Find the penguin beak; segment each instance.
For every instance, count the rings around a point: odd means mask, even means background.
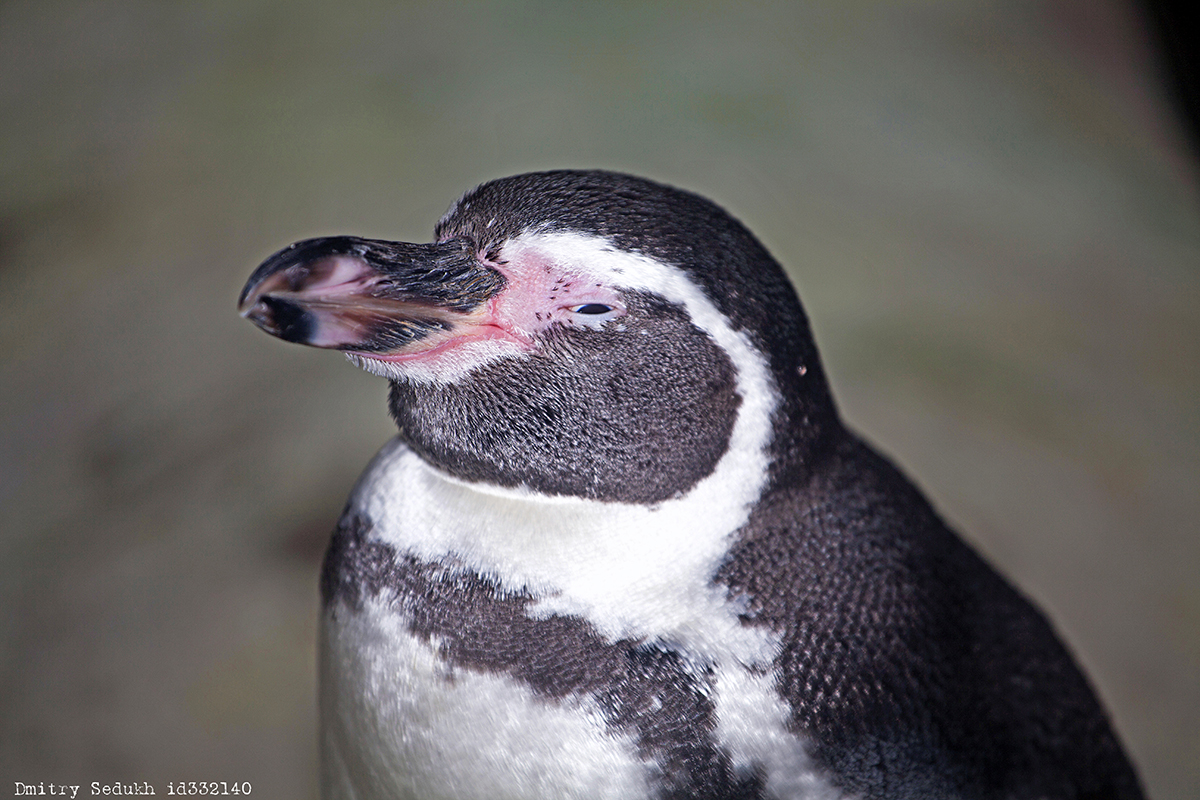
[[[426,245],[346,237],[331,237],[300,241],[271,256],[253,273],[239,297],[239,313],[268,333],[288,341],[314,346],[370,354],[388,355],[423,350],[484,322],[488,301],[504,288],[505,277],[479,262],[469,241],[460,238]]]

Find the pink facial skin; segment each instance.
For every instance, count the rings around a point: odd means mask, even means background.
[[[626,313],[621,293],[581,272],[561,269],[546,253],[522,247],[511,260],[489,260],[483,252],[476,254],[480,261],[504,275],[508,282],[502,292],[468,315],[454,315],[454,331],[444,334],[434,333],[396,353],[354,353],[361,357],[401,365],[418,365],[429,371],[457,371],[493,360],[499,355],[524,355],[534,350],[537,336],[556,323],[581,327],[597,327]],[[605,313],[581,314],[578,309],[599,305],[611,309]]]

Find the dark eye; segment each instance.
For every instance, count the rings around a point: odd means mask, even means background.
[[[574,313],[590,315],[598,315],[608,313],[613,309],[610,306],[598,303],[589,303],[574,307],[571,309]]]

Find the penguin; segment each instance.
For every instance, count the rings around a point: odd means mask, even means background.
[[[343,351],[352,363],[389,381],[388,406],[399,430],[362,474],[333,533],[322,567],[319,672],[323,795],[327,798],[620,798],[766,800],[953,798],[999,800],[1141,798],[1140,783],[1088,682],[1043,615],[952,532],[905,475],[846,428],[839,416],[801,303],[780,266],[748,229],[712,202],[686,191],[613,172],[558,170],[492,180],[465,193],[436,224],[434,242],[418,244],[339,236],[300,241],[265,260],[238,298],[241,314],[283,340]]]

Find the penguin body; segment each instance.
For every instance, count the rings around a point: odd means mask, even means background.
[[[324,791],[329,798],[1066,798],[1140,798],[1137,782],[1091,691],[1044,618],[952,534],[903,475],[845,430],[837,416],[802,309],[782,270],[747,230],[713,204],[688,193],[614,173],[558,171],[497,180],[470,191],[441,219],[432,245],[410,245],[340,237],[299,243],[264,262],[242,293],[243,314],[283,339],[345,350],[355,363],[392,381],[389,406],[401,430],[360,479],[333,537],[322,572],[321,696]]]

